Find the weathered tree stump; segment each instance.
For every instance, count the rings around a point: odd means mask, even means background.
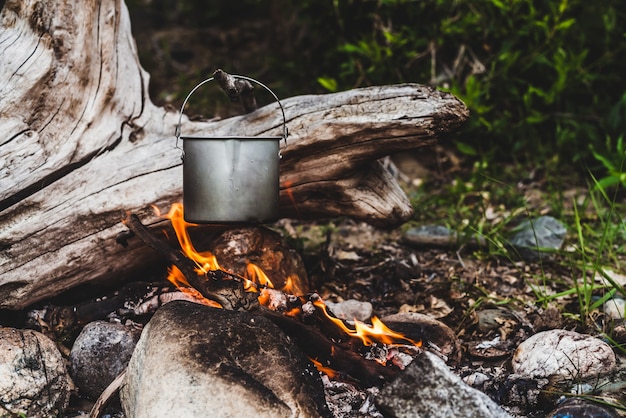
[[[115,236],[125,229],[121,222],[127,212],[134,212],[150,223],[159,222],[150,205],[166,209],[182,197],[182,175],[180,153],[175,147],[174,131],[179,114],[155,106],[148,96],[148,74],[140,66],[126,6],[121,0],[90,2],[7,0],[0,17],[0,308],[18,309],[60,293],[76,285],[125,277],[152,260],[152,253],[138,242],[125,248],[115,243]],[[393,177],[376,161],[384,156],[433,144],[440,136],[456,130],[469,114],[464,105],[451,95],[421,85],[409,84],[358,89],[334,94],[294,97],[282,100],[290,135],[282,153],[280,207],[282,217],[307,218],[349,216],[383,227],[393,227],[408,219],[413,213],[409,201]],[[246,135],[281,135],[282,119],[274,103],[245,115],[215,122],[192,122],[183,117],[183,129],[186,134],[209,136]]]

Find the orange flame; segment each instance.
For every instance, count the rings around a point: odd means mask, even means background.
[[[253,282],[257,283],[263,286],[266,286],[270,288],[274,288],[273,284],[261,268],[256,265],[252,263],[247,263],[247,278]]]
[[[196,271],[198,275],[205,275],[208,271],[223,270],[220,266],[215,255],[208,251],[200,252],[194,247],[188,232],[188,228],[198,226],[197,224],[189,223],[184,220],[183,204],[174,202],[169,211],[164,217],[170,220],[182,250],[185,256],[193,261],[197,266]],[[241,277],[245,290],[251,292],[259,292],[263,287],[274,288],[274,285],[260,267],[252,263],[248,263],[245,277]],[[168,280],[185,292],[189,293],[191,288],[197,294],[199,299],[207,301],[202,295],[190,286],[184,276],[178,269],[174,267],[169,272]],[[297,276],[290,276],[282,290],[289,293],[300,292],[297,294],[302,294]],[[259,295],[259,302],[262,304],[269,303],[269,296],[261,291]],[[161,216],[158,208],[154,208],[158,216]],[[216,302],[210,301],[213,305]]]
[[[211,252],[198,252],[192,244],[188,231],[188,227],[193,226],[197,226],[196,224],[188,223],[183,219],[183,205],[180,203],[176,203],[171,206],[169,213],[164,216],[171,221],[182,250],[185,255],[186,256],[197,264],[199,270],[198,274],[204,274],[208,271],[213,270],[221,270],[216,258]]]
[[[365,346],[370,346],[375,342],[383,343],[388,345],[393,344],[409,344],[421,347],[421,341],[416,342],[406,337],[402,334],[389,329],[381,320],[376,317],[372,317],[372,324],[371,326],[355,319],[355,329],[349,328],[343,321],[338,318],[334,317],[329,314],[326,306],[322,300],[313,301],[314,305],[322,310],[326,317],[351,337],[360,339]]]
[[[314,365],[318,370],[319,371],[327,375],[330,379],[334,379],[338,374],[339,373],[335,370],[329,367],[325,366],[320,362],[315,359],[311,358],[309,358]]]
[[[300,286],[300,281],[298,276],[294,275],[289,275],[282,290],[286,292],[287,293],[294,295],[303,295],[304,293]]]
[[[176,266],[173,266],[167,270],[169,274],[168,278],[180,291],[189,295],[198,300],[198,302],[215,308],[223,308],[219,303],[212,300],[206,299],[203,295],[190,285],[185,277],[182,273]]]

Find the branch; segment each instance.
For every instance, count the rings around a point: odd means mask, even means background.
[[[186,257],[179,251],[174,250],[162,240],[158,239],[140,220],[136,214],[129,214],[122,222],[148,246],[156,251],[170,263],[177,267],[187,280],[190,286],[199,292],[203,297],[218,302],[226,309],[237,310],[241,308],[248,310],[259,303],[250,292],[243,291],[243,277],[220,270],[211,270],[200,276],[197,271],[198,267],[193,261]]]

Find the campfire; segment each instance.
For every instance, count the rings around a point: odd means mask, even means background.
[[[415,341],[390,329],[378,317],[372,317],[370,325],[355,319],[348,321],[336,317],[316,293],[305,293],[301,278],[295,275],[273,281],[285,283],[277,289],[273,282],[258,265],[248,261],[243,275],[222,267],[213,252],[197,250],[190,237],[189,229],[201,226],[184,221],[182,203],[174,203],[166,215],[159,215],[169,220],[175,232],[183,258],[174,257],[175,251],[159,246],[160,251],[166,251],[174,263],[169,269],[168,280],[180,290],[190,296],[198,303],[221,309],[232,309],[243,306],[248,310],[259,309],[278,324],[288,334],[296,334],[300,337],[306,336],[300,345],[319,371],[334,379],[344,378],[367,384],[380,383],[380,377],[388,377],[407,365],[406,354],[415,354],[422,345],[422,341]],[[136,217],[130,216],[125,220],[126,225],[149,245],[153,246],[154,238]],[[325,351],[310,350],[308,341],[312,338],[325,340]],[[359,364],[364,367],[356,373]],[[256,299],[250,304],[250,296]]]

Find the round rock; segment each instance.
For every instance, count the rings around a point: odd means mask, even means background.
[[[94,321],[85,326],[73,345],[70,355],[70,373],[81,393],[92,399],[97,399],[106,387],[125,369],[130,359],[138,339],[137,333],[121,324],[102,321]]]
[[[71,380],[66,370],[64,361],[54,342],[42,334],[32,330],[22,330],[0,327],[0,416],[25,416],[32,418],[60,416],[68,404],[70,396]]]
[[[564,401],[556,408],[548,414],[546,418],[565,418],[569,417],[576,418],[618,418],[619,416],[614,409],[604,405],[583,399],[575,398],[571,398]]]
[[[606,343],[592,336],[566,330],[556,329],[537,333],[520,344],[513,355],[512,364],[514,373],[531,378],[545,378],[551,376],[559,376],[566,379],[582,379],[609,374],[616,368],[616,357],[610,346]]]
[[[606,301],[603,306],[604,311],[610,318],[618,320],[622,320],[626,318],[626,300],[615,297],[617,298],[612,298]]]

